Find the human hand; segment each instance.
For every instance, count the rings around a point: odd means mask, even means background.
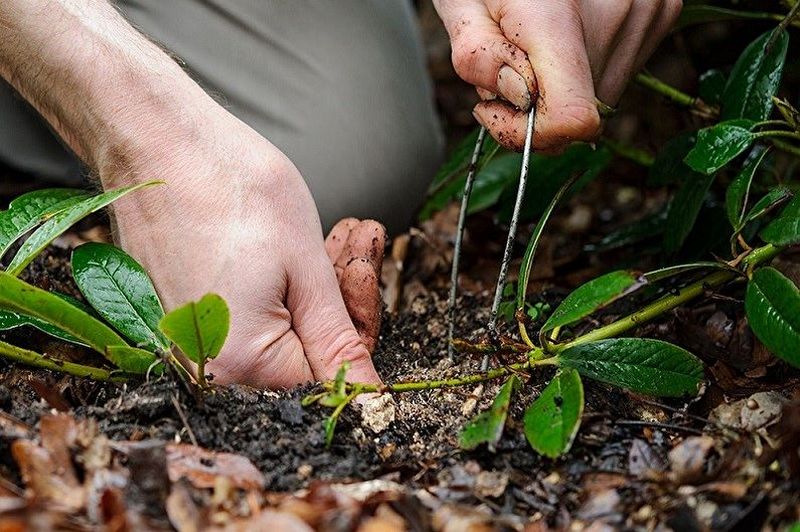
[[[675,21],[682,7],[682,0],[519,0],[433,0],[450,36],[454,68],[461,78],[477,87],[483,101],[474,108],[475,117],[501,144],[510,149],[521,150],[524,145],[526,122],[525,113],[530,105],[530,94],[538,95],[534,147],[544,151],[558,151],[573,141],[590,141],[599,134],[600,121],[595,98],[610,106],[616,105],[626,85],[634,73],[641,68]]]

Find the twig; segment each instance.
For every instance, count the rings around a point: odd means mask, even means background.
[[[192,430],[188,422],[188,420],[184,412],[182,407],[174,394],[171,394],[171,399],[172,403],[176,410],[188,434],[190,440],[193,445],[197,447],[198,443]]]
[[[477,164],[480,157],[487,130],[481,126],[469,165],[459,214],[454,246],[454,254],[452,259],[450,292],[448,302],[448,360],[453,362],[453,343],[455,310],[460,256],[466,216],[477,169]]]
[[[635,76],[636,81],[641,85],[655,92],[664,96],[673,102],[679,105],[690,108],[700,115],[710,118],[714,117],[719,113],[718,109],[710,106],[698,97],[695,97],[681,91],[646,72],[640,72]]]
[[[782,32],[786,30],[796,17],[800,11],[800,2],[795,2],[795,3],[787,14],[773,31],[765,47],[766,53],[769,53],[777,38]]]

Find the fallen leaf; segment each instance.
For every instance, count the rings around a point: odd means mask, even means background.
[[[671,469],[678,483],[685,484],[694,484],[701,481],[706,477],[709,453],[714,448],[714,439],[706,435],[688,437],[672,449],[669,453],[669,457]]]
[[[176,482],[183,477],[197,488],[210,488],[214,487],[217,477],[223,477],[229,480],[234,487],[246,490],[253,490],[262,489],[266,482],[264,477],[251,461],[244,457],[236,454],[210,451],[199,447],[185,444],[171,444],[166,446],[169,478],[172,482]]]

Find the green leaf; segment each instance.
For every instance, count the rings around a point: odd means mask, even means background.
[[[485,442],[489,450],[494,453],[496,444],[500,440],[507,417],[511,399],[513,393],[522,384],[517,376],[512,375],[502,386],[489,409],[481,413],[468,422],[462,430],[459,437],[459,445],[462,449],[469,450],[474,449]]]
[[[788,199],[792,197],[792,193],[790,189],[784,186],[779,186],[771,190],[758,201],[754,205],[745,215],[739,226],[735,228],[734,236],[743,230],[746,225],[751,222],[770,212]]]
[[[125,345],[123,346],[109,346],[107,349],[107,357],[116,361],[116,365],[122,370],[130,373],[139,374],[151,374],[158,375],[162,373],[164,368],[163,362],[151,352],[138,348]]]
[[[765,267],[755,271],[747,287],[745,299],[745,308],[749,324],[757,338],[774,354],[796,367],[800,367],[800,291],[792,281],[773,268]]]
[[[666,267],[644,273],[641,277],[648,283],[653,283],[690,271],[700,269],[723,269],[737,272],[740,271],[723,262],[707,261],[699,261],[697,262],[682,264]]]
[[[696,394],[703,376],[703,366],[700,360],[684,349],[660,340],[637,338],[616,338],[575,345],[558,354],[557,359],[561,367],[572,367],[584,376],[647,395],[676,397]]]
[[[754,141],[755,136],[750,130],[754,125],[753,121],[737,119],[724,122],[702,129],[698,133],[697,142],[684,160],[690,168],[702,174],[709,175],[717,171],[745,150]]]
[[[665,223],[665,229],[663,239],[664,250],[671,254],[680,249],[695,224],[704,202],[705,197],[715,178],[714,174],[704,175],[691,170],[670,202]]]
[[[648,185],[662,186],[684,181],[693,173],[683,160],[696,143],[696,131],[689,131],[681,134],[667,141],[657,154],[648,171]]]
[[[726,83],[725,75],[718,69],[711,69],[700,75],[699,80],[698,94],[705,103],[712,105],[719,105]]]
[[[215,294],[207,294],[196,302],[191,302],[172,311],[162,318],[159,324],[159,329],[190,359],[196,363],[200,364],[217,356],[222,348],[228,333],[230,317],[228,307],[223,298]]]
[[[769,30],[754,40],[739,57],[732,70],[722,96],[722,120],[744,118],[755,121],[767,120],[774,105],[772,99],[780,84],[788,46],[789,36],[785,30],[780,33],[769,47],[767,45],[773,34],[773,30]]]
[[[543,326],[541,331],[549,331],[557,327],[565,326],[578,321],[617,299],[638,286],[641,282],[636,275],[628,271],[620,270],[605,274],[584,284],[568,295],[553,312]]]
[[[476,129],[466,137],[455,149],[452,155],[440,168],[434,178],[428,192],[428,196],[420,212],[419,219],[425,221],[435,212],[442,209],[451,201],[460,196],[463,191],[466,175],[478,135],[479,129]],[[476,184],[480,175],[480,171],[499,151],[500,147],[494,139],[487,135],[484,141],[482,153],[477,165],[479,170],[476,176]]]
[[[83,199],[58,212],[42,224],[22,245],[10,263],[7,270],[11,275],[17,275],[43,250],[56,238],[84,217],[105,207],[130,192],[159,183],[160,182],[154,181],[116,189],[94,196]]]
[[[748,201],[751,186],[756,170],[760,165],[768,151],[762,147],[756,147],[748,161],[728,187],[726,194],[726,212],[731,225],[735,228],[739,226],[743,219]]]
[[[525,436],[533,449],[543,455],[554,458],[568,452],[577,433],[584,407],[584,395],[582,383],[578,372],[573,369],[567,368],[560,371],[525,412],[523,420]]]
[[[567,180],[555,194],[534,228],[527,245],[520,268],[519,278],[517,286],[516,309],[524,309],[528,283],[531,270],[533,266],[533,262],[540,238],[549,219],[558,203],[575,182],[574,178]]]
[[[662,211],[646,216],[629,224],[609,233],[596,243],[589,244],[584,247],[584,251],[591,252],[595,252],[606,251],[625,247],[651,239],[663,233],[667,210]]]
[[[31,326],[58,339],[71,343],[82,345],[87,345],[68,333],[40,319],[9,310],[0,310],[0,330],[9,330],[24,326]]]
[[[794,245],[800,243],[800,196],[795,196],[774,220],[773,220],[761,231],[760,235],[763,240],[774,245],[783,246]]]
[[[169,340],[158,330],[158,323],[165,314],[152,282],[142,266],[122,250],[110,244],[96,243],[87,243],[75,249],[72,254],[72,267],[75,280],[83,295],[101,316],[136,345],[154,351],[160,349],[166,351],[169,347]]]
[[[87,197],[86,192],[78,189],[57,188],[38,190],[21,195],[11,202],[8,209],[0,212],[0,259],[4,256],[16,241],[43,221],[49,216],[76,201]]]
[[[727,21],[741,19],[768,20],[781,21],[784,15],[777,13],[762,12],[746,10],[735,10],[711,5],[701,4],[684,6],[675,27],[677,30],[688,26],[710,22]]]
[[[142,359],[134,363],[116,357],[109,351],[109,347],[126,346],[125,341],[112,329],[100,321],[58,296],[28,284],[5,272],[0,272],[0,308],[20,313],[40,319],[68,333],[109,359],[114,364],[129,371],[131,367],[147,368],[157,359],[152,353],[141,354]]]
[[[521,165],[521,154],[507,154],[496,158],[489,162],[477,173],[468,205],[468,214],[473,214],[487,209],[497,204],[504,190],[510,185],[515,184],[518,179]]]
[[[320,404],[330,407],[336,407],[346,400],[347,396],[346,385],[346,375],[350,367],[349,361],[345,361],[341,365],[336,373],[331,391],[325,395],[320,400]]]

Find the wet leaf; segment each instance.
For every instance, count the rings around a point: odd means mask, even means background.
[[[702,174],[709,175],[716,172],[745,150],[755,140],[755,135],[751,132],[754,122],[742,119],[737,119],[724,122],[702,129],[698,133],[697,142],[684,159],[689,167]]]
[[[789,41],[788,32],[784,30],[776,37],[771,46],[767,46],[773,34],[773,30],[769,30],[754,40],[739,57],[732,70],[722,96],[722,120],[743,118],[755,121],[765,120],[769,117],[773,104],[772,99],[780,84]]]
[[[739,226],[735,228],[735,234],[738,234],[749,223],[759,218],[773,210],[792,196],[791,190],[783,186],[779,186],[771,190],[757,202],[754,205],[744,216]]]
[[[113,190],[75,202],[51,217],[40,226],[22,245],[7,268],[8,274],[17,275],[43,250],[55,239],[77,222],[86,216],[103,208],[120,198],[129,193],[158,183],[160,182],[153,181],[146,183],[124,187]]]
[[[568,452],[577,433],[584,407],[584,396],[582,383],[578,371],[568,368],[560,371],[525,412],[523,420],[526,438],[533,449],[539,453],[552,458],[557,457]]]
[[[726,194],[726,212],[731,225],[735,228],[739,226],[744,216],[749,197],[750,189],[755,173],[766,155],[768,150],[761,147],[756,147],[745,165],[728,187]]]
[[[681,134],[667,141],[657,154],[653,163],[648,170],[648,184],[655,186],[662,186],[684,181],[694,172],[685,164],[684,159],[696,142],[696,131],[689,131]]]
[[[33,191],[22,195],[11,201],[8,209],[0,212],[0,259],[6,254],[13,243],[42,222],[48,217],[75,202],[88,196],[86,192],[78,189],[54,188]]]
[[[705,103],[712,105],[719,105],[726,83],[726,78],[720,69],[711,69],[700,75],[699,80],[698,94]]]
[[[616,338],[581,344],[571,347],[558,354],[557,358],[560,366],[574,368],[584,376],[639,393],[656,396],[672,396],[677,397],[696,394],[703,376],[703,366],[700,360],[684,349],[660,340],[637,338]]]
[[[500,440],[507,417],[511,399],[513,392],[522,384],[517,376],[512,375],[501,387],[490,408],[476,416],[465,425],[459,436],[459,445],[462,449],[471,450],[486,442],[489,451],[494,452],[496,444]]]
[[[800,291],[792,281],[773,268],[765,267],[755,271],[747,287],[745,302],[745,308],[749,324],[755,335],[772,353],[795,366],[800,368]]]
[[[75,281],[84,296],[101,316],[136,345],[151,350],[168,350],[170,341],[158,330],[158,323],[165,314],[152,282],[142,266],[126,253],[113,245],[100,243],[87,243],[75,249],[72,254],[72,268]]]
[[[795,196],[776,218],[769,223],[760,233],[760,237],[765,241],[778,246],[786,246],[800,243],[800,196]]]
[[[5,272],[0,272],[0,308],[17,312],[43,320],[70,334],[106,357],[119,368],[121,363],[127,365],[130,361],[117,359],[109,350],[111,346],[127,346],[126,342],[112,329],[100,321],[58,296],[24,282]],[[149,356],[139,362],[143,368],[150,365],[157,359],[148,352]]]
[[[670,202],[665,225],[663,242],[665,251],[671,253],[680,249],[695,224],[707,193],[715,177],[713,174],[707,176],[696,172],[690,171],[686,178]]]
[[[31,326],[56,338],[64,341],[80,345],[87,345],[68,333],[46,322],[46,321],[17,312],[6,310],[0,310],[0,330],[9,330],[24,326]]]
[[[555,328],[571,324],[587,316],[617,299],[636,286],[639,281],[636,275],[629,271],[620,270],[605,274],[584,284],[568,295],[550,316],[542,328],[542,331],[549,331]]]
[[[158,327],[189,359],[196,363],[201,364],[207,360],[215,358],[222,348],[228,333],[230,318],[228,306],[222,297],[212,293],[204,295],[198,302],[191,302],[171,311],[160,320]]]

